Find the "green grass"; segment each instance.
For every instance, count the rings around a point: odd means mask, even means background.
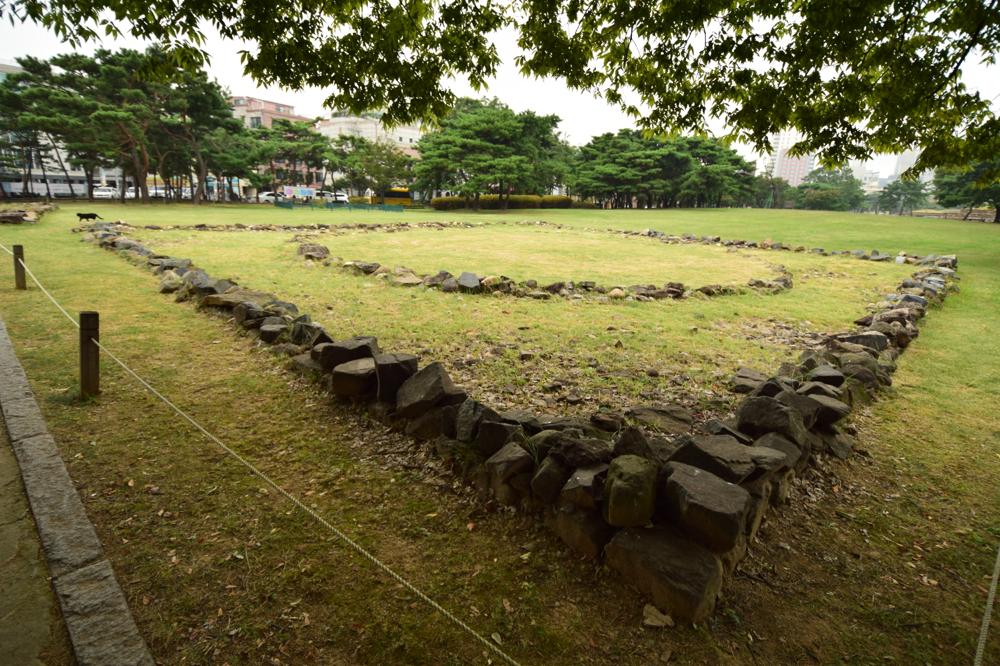
[[[481,275],[505,275],[519,281],[535,278],[542,285],[555,282],[591,280],[608,287],[641,284],[662,285],[668,281],[679,282],[695,287],[713,283],[740,286],[752,278],[769,278],[774,272],[772,264],[781,258],[765,251],[731,252],[715,247],[668,245],[645,238],[623,237],[603,233],[517,226],[478,226],[470,229],[425,230],[391,233],[358,232],[341,235],[320,234],[316,240],[329,246],[333,254],[346,260],[357,259],[375,260],[388,266],[404,265],[422,274],[432,274],[446,269],[456,275],[465,269]]]
[[[386,349],[413,352],[446,363],[461,384],[505,407],[583,410],[645,399],[694,401],[698,407],[731,399],[726,382],[740,364],[770,368],[799,354],[796,334],[840,330],[874,300],[913,271],[903,266],[805,254],[669,245],[646,238],[624,238],[612,234],[583,233],[580,263],[570,260],[577,249],[575,231],[555,233],[563,249],[507,255],[507,249],[554,245],[553,232],[521,227],[491,226],[473,229],[337,235],[321,233],[314,238],[345,258],[367,258],[390,262],[412,254],[428,259],[411,267],[434,266],[429,258],[440,251],[444,267],[465,260],[468,268],[485,273],[504,264],[508,257],[526,268],[512,275],[575,273],[628,276],[627,282],[649,282],[657,269],[673,275],[675,265],[684,265],[686,278],[704,272],[708,281],[745,282],[744,278],[718,280],[727,274],[771,276],[775,261],[784,264],[795,276],[795,289],[776,295],[755,293],[711,299],[624,303],[466,296],[392,286],[379,279],[303,262],[289,232],[136,231],[131,234],[161,253],[189,257],[211,273],[291,299],[339,338],[363,333],[376,335]],[[604,237],[603,261],[586,259]],[[518,360],[520,350],[533,351],[537,357],[525,363]],[[557,381],[566,388],[546,394],[542,387]],[[574,408],[560,402],[568,396],[584,400]],[[137,225],[147,221],[141,215],[130,220]]]
[[[757,576],[735,578],[711,624],[655,632],[641,628],[642,600],[611,573],[574,560],[532,517],[485,513],[399,452],[407,444],[289,377],[269,353],[254,351],[224,323],[155,293],[156,278],[68,233],[76,208],[65,208],[34,226],[0,227],[0,243],[24,243],[30,265],[70,310],[99,309],[104,340],[197,418],[486,634],[497,632],[522,663],[662,663],[669,652],[671,663],[970,663],[995,551],[1000,500],[1000,427],[996,413],[1000,390],[1000,226],[933,220],[779,211],[522,211],[508,215],[360,214],[271,210],[264,207],[107,206],[79,207],[140,224],[247,223],[421,219],[543,219],[581,228],[658,229],[847,249],[958,253],[963,290],[930,315],[900,365],[892,393],[860,417],[862,445],[870,454],[832,465],[789,505],[771,514],[743,569]],[[87,406],[75,403],[75,335],[37,289],[14,293],[8,260],[0,268],[0,310],[144,634],[162,663],[485,663],[482,652],[361,561],[325,537],[106,363],[102,398]],[[230,269],[252,286],[273,290],[315,313],[336,333],[377,332],[388,347],[406,350],[434,344],[427,358],[485,357],[468,375],[482,394],[505,372],[516,382],[523,369],[482,354],[500,341],[549,352],[541,367],[576,368],[583,353],[598,355],[609,368],[633,371],[648,362],[686,369],[708,391],[716,363],[725,375],[736,360],[772,363],[790,352],[746,339],[745,321],[764,326],[770,318],[820,329],[840,327],[861,313],[880,283],[898,277],[864,262],[779,254],[796,274],[796,289],[779,296],[611,306],[420,294],[320,268],[306,269],[285,234],[141,233],[155,249],[174,241],[213,273]],[[661,385],[623,379],[618,391],[629,397]],[[995,621],[985,664],[1000,661],[1000,623]],[[629,358],[618,360],[605,345],[621,337]]]

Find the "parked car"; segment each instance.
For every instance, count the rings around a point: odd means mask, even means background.
[[[118,192],[116,188],[110,187],[93,187],[93,198],[98,199],[112,199],[117,198]]]
[[[285,198],[283,194],[279,192],[267,192],[259,194],[259,198],[261,202],[270,203],[274,203]]]
[[[327,200],[327,202],[339,204],[345,204],[349,203],[349,196],[345,193],[339,192],[323,191],[321,190],[316,192],[315,197]]]

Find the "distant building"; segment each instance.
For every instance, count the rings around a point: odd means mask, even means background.
[[[236,96],[229,98],[234,117],[241,120],[247,128],[271,128],[275,119],[303,122],[312,122],[312,118],[296,115],[293,106],[284,103],[274,102],[246,96]]]
[[[781,132],[773,134],[770,138],[773,150],[767,162],[766,170],[772,177],[784,179],[793,187],[802,183],[807,175],[815,168],[816,161],[814,155],[794,156],[788,153],[793,145],[802,139],[801,134],[793,130],[786,130]]]
[[[380,114],[368,114],[360,116],[335,114],[331,118],[322,120],[317,125],[317,131],[333,140],[341,136],[353,136],[362,138],[372,141],[386,141],[392,143],[403,152],[412,157],[418,156],[416,145],[423,134],[423,127],[416,124],[387,127],[381,122]]]
[[[855,161],[851,161],[849,165],[853,176],[861,182],[863,191],[868,194],[880,191],[883,187],[881,180],[879,171],[871,167],[869,162]]]
[[[0,82],[4,81],[8,75],[16,73],[23,71],[19,66],[11,64],[0,62]]]
[[[897,155],[895,167],[890,181],[899,179],[903,173],[909,169],[915,164],[921,153],[921,150],[911,149]],[[919,180],[925,183],[933,179],[933,173],[930,169],[920,173]]]

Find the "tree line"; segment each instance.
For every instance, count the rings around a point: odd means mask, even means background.
[[[23,192],[32,188],[32,170],[53,163],[65,176],[71,196],[92,195],[98,168],[117,168],[135,184],[137,199],[150,200],[148,181],[161,182],[167,197],[181,198],[183,192],[197,202],[207,200],[210,177],[216,180],[216,198],[239,199],[242,195],[231,187],[234,179],[246,179],[254,188],[275,190],[285,185],[334,184],[362,189],[383,187],[408,169],[408,161],[394,146],[357,137],[333,142],[315,130],[312,123],[276,120],[272,127],[247,128],[233,114],[227,93],[202,70],[176,66],[160,49],[152,48],[144,52],[98,50],[94,56],[67,54],[44,60],[28,57],[17,60],[23,72],[10,75],[0,85],[0,170],[20,174]],[[77,192],[69,173],[75,167],[83,171],[87,192]],[[121,197],[125,195],[124,177],[119,184]],[[334,180],[331,174],[347,174]],[[47,187],[49,174],[42,174]]]

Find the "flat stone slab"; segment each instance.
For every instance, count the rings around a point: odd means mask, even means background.
[[[723,582],[723,567],[719,557],[707,549],[664,528],[629,528],[619,531],[604,549],[608,565],[642,592],[650,597],[658,608],[668,611],[675,618],[692,622],[700,622],[712,613]]]
[[[79,666],[152,666],[154,662],[134,622],[121,589],[107,560],[102,560],[56,579],[54,583]]]
[[[48,431],[14,351],[4,323],[0,321],[0,401],[12,447],[17,458],[28,499],[74,650],[78,664],[82,666],[152,666],[154,662],[139,632],[109,563],[104,557],[101,545],[53,439]]]

